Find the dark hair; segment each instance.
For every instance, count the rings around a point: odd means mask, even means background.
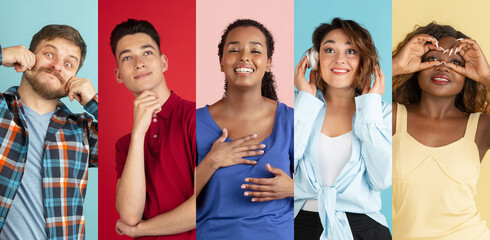
[[[357,94],[361,94],[364,88],[366,81],[370,79],[375,70],[376,65],[378,65],[378,54],[372,38],[369,32],[355,21],[351,20],[345,20],[338,18],[334,18],[330,24],[324,23],[317,27],[313,33],[312,40],[314,48],[317,52],[320,52],[321,44],[325,36],[331,31],[337,29],[342,29],[349,39],[352,45],[359,50],[360,58],[359,68],[356,80],[354,82],[355,89]],[[316,79],[316,85],[319,90],[325,91],[326,83],[322,78],[321,74],[319,61],[317,61],[319,71],[317,71]]]
[[[81,56],[79,66],[77,72],[83,65],[86,56],[87,48],[86,44],[79,32],[74,28],[68,25],[46,25],[38,32],[34,35],[31,41],[29,49],[33,53],[42,40],[52,40],[56,38],[62,38],[67,40],[71,42],[80,48]]]
[[[471,113],[476,112],[485,112],[488,104],[486,99],[487,89],[485,85],[467,78],[465,78],[463,89],[456,97],[455,102],[456,107],[463,112]],[[418,72],[414,73],[406,74],[393,77],[393,91],[392,95],[393,101],[403,104],[409,104],[419,102],[421,97],[421,89],[418,84]],[[399,43],[393,52],[391,57],[395,57],[412,38],[421,34],[427,34],[437,39],[449,36],[457,39],[460,38],[469,38],[468,36],[456,30],[452,27],[448,25],[440,25],[435,22],[432,22],[427,25],[422,27],[417,25],[413,31],[407,35],[403,41]]]
[[[227,36],[231,30],[237,27],[254,27],[260,30],[264,34],[266,41],[267,53],[267,57],[269,60],[272,56],[274,51],[274,41],[272,36],[268,29],[262,24],[254,20],[248,19],[239,19],[228,25],[224,32],[218,45],[218,54],[220,61],[222,58],[224,49],[224,45],[226,41]],[[270,99],[276,101],[278,100],[276,91],[276,87],[275,78],[272,72],[265,72],[265,73],[262,79],[261,90],[261,94],[265,97]],[[225,85],[224,87],[226,96],[228,79],[225,79]]]
[[[115,56],[116,47],[120,39],[127,35],[132,35],[138,33],[142,33],[146,34],[152,38],[156,43],[158,47],[159,52],[161,53],[160,46],[160,37],[158,33],[152,24],[145,20],[128,19],[128,20],[117,25],[113,30],[110,37],[110,44],[113,55]]]

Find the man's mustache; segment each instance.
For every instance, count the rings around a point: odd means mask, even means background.
[[[62,84],[64,84],[66,81],[59,73],[51,68],[46,67],[43,67],[39,68],[39,71],[45,71],[45,72],[53,74],[53,75],[59,79]]]

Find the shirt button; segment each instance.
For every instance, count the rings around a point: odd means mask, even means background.
[[[152,136],[155,138],[159,137],[155,134],[155,135]]]
[[[155,118],[154,117],[153,122],[157,122],[157,119]]]
[[[2,217],[0,217],[0,221],[3,221],[5,219]]]
[[[23,157],[21,160],[22,163],[26,161],[25,160]]]
[[[13,186],[12,185],[11,190],[15,190],[15,187]]]

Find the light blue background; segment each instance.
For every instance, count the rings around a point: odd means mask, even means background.
[[[81,1],[67,0],[62,1],[56,0],[20,0],[18,1],[2,1],[0,19],[0,43],[3,48],[18,45],[23,45],[28,48],[33,35],[37,32],[44,26],[50,24],[64,24],[71,25],[80,32],[87,45],[87,55],[83,66],[77,75],[78,77],[89,78],[96,89],[98,80],[98,46],[98,4],[97,0],[85,0]],[[84,209],[86,222],[86,239],[97,239],[98,215],[98,172],[96,168],[90,168],[89,173]],[[23,73],[18,73],[12,68],[7,68],[0,65],[0,92],[7,90],[10,86],[19,85]],[[72,112],[84,112],[83,108],[77,101],[71,102],[66,97],[62,100]]]
[[[311,40],[313,32],[321,23],[330,23],[333,18],[338,17],[344,19],[353,20],[359,23],[371,33],[380,57],[379,61],[381,68],[384,73],[386,82],[385,91],[382,97],[385,102],[392,103],[392,93],[391,74],[392,20],[391,15],[392,4],[391,0],[366,1],[358,0],[327,1],[325,0],[301,1],[296,0],[294,7],[294,54],[295,66],[299,63],[305,51],[313,45]],[[382,192],[382,204],[383,206],[381,211],[385,216],[391,230],[392,214],[392,197],[391,188]],[[309,70],[306,75],[309,76]]]

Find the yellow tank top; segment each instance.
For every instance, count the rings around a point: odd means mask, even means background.
[[[476,186],[480,169],[480,162],[478,148],[474,141],[480,113],[474,113],[470,115],[463,138],[450,144],[439,147],[429,147],[422,144],[407,133],[407,111],[404,105],[398,104],[396,120],[396,131],[393,137],[393,196],[392,200],[393,212],[393,239],[397,240],[420,239],[469,240],[490,240],[490,234],[485,222],[480,217],[475,205]]]

